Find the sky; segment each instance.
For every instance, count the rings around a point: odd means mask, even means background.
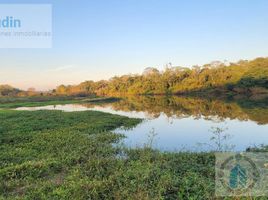
[[[116,75],[135,73],[141,73],[147,67],[156,67],[163,70],[166,64],[171,62],[173,66],[182,66],[189,67],[197,64],[201,65],[212,61],[219,60],[237,61],[241,59],[249,59],[268,56],[268,0],[262,0],[138,0],[38,0],[38,4],[47,3],[52,4],[53,10],[53,41],[52,48],[44,49],[0,49],[0,84],[7,84],[24,89],[34,87],[39,90],[46,90],[51,89],[61,84],[77,84],[86,80],[95,80],[108,79]],[[9,3],[19,4],[30,3],[37,3],[37,0],[0,0],[0,4]]]

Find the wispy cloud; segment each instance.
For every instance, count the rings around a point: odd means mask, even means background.
[[[74,68],[76,66],[70,65],[67,65],[63,66],[57,67],[53,69],[49,69],[46,71],[51,72],[58,72],[63,71]]]

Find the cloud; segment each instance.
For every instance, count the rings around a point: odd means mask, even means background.
[[[65,65],[67,66],[63,66],[52,69],[46,70],[49,72],[58,72],[63,71],[74,68],[74,66],[70,65]]]

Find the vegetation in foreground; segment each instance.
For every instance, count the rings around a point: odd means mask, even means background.
[[[139,123],[141,119],[135,119],[94,111],[80,112],[42,111],[15,111],[1,110],[0,117],[0,198],[7,199],[135,199],[214,199],[214,153],[164,153],[145,147],[141,149],[128,149],[120,145],[115,145],[123,136],[110,132],[118,127],[130,128]]]

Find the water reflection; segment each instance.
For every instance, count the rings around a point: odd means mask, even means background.
[[[221,129],[229,128],[223,134],[229,135],[228,140],[224,142],[225,147],[232,147],[232,150],[245,150],[247,147],[262,144],[268,144],[268,98],[256,99],[238,99],[234,100],[185,97],[174,96],[170,97],[152,96],[139,96],[137,97],[129,97],[116,102],[103,104],[61,105],[30,108],[20,108],[17,110],[35,110],[46,109],[53,110],[76,111],[95,110],[132,117],[144,118],[147,119],[132,130],[126,130],[120,129],[115,131],[128,135],[125,140],[125,144],[131,147],[142,146],[148,142],[148,135],[153,129],[156,134],[155,140],[152,144],[153,147],[164,151],[185,150],[197,151],[210,150],[214,150],[216,139],[228,139],[223,135],[215,135],[210,131],[212,127],[217,127]]]
[[[268,99],[254,100],[249,99],[229,100],[199,98],[187,97],[174,96],[170,97],[154,96],[138,96],[136,97],[129,97],[117,102],[99,105],[99,107],[111,107],[115,111],[123,111],[127,113],[132,112],[140,112],[144,113],[145,117],[152,119],[160,117],[163,113],[172,123],[172,119],[181,119],[185,118],[192,117],[197,120],[202,118],[206,120],[211,120],[217,122],[223,121],[227,119],[234,120],[246,121],[248,120],[253,121],[259,124],[268,124]],[[93,104],[85,104],[84,106],[88,108],[92,108],[97,107]]]

